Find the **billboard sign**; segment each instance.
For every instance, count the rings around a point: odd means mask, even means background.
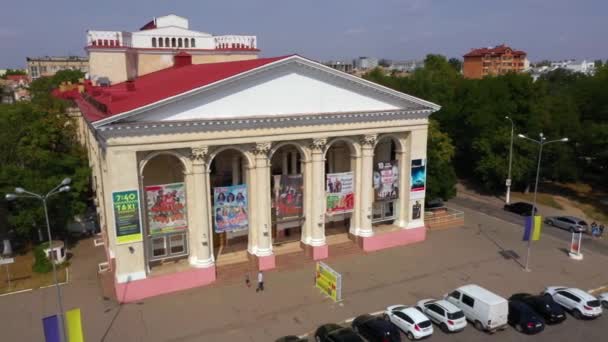
[[[415,159],[411,161],[411,167],[410,190],[410,199],[421,199],[425,197],[426,173],[426,159]]]
[[[354,209],[354,203],[353,172],[345,172],[341,173],[337,173],[327,174],[326,179],[326,211],[331,214],[350,212]]]
[[[315,285],[319,289],[333,300],[337,302],[342,300],[342,279],[341,274],[337,272],[323,262],[317,262],[316,266]]]
[[[390,200],[397,199],[399,195],[399,180],[398,161],[389,161],[387,162],[382,162],[376,163],[373,178],[373,182],[375,198],[376,201]]]
[[[299,217],[303,217],[303,203],[304,199],[303,194],[303,178],[301,174],[295,175],[277,175],[273,176],[274,183],[273,192],[273,201],[276,217],[280,219]]]
[[[146,186],[145,190],[147,202],[147,212],[149,232],[151,235],[164,233],[168,233],[183,230],[187,228],[186,203],[185,183],[173,183],[170,184]]]
[[[223,187],[216,187],[213,189],[214,195],[214,228],[215,232],[220,233],[234,231],[244,230],[248,229],[248,197],[246,184]]]
[[[140,217],[139,201],[138,190],[129,190],[127,191],[112,192],[112,197],[115,222],[115,231],[118,244],[129,243],[141,241],[143,237],[142,235]]]

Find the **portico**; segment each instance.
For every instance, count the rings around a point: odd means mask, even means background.
[[[86,121],[89,154],[97,185],[98,210],[119,300],[129,301],[211,283],[216,279],[216,264],[225,252],[245,251],[261,271],[277,267],[274,245],[277,241],[299,241],[307,256],[315,260],[327,258],[330,253],[326,237],[333,234],[347,234],[366,252],[425,240],[423,217],[428,116],[438,109],[436,105],[334,70],[299,56],[277,58],[213,64],[173,67],[134,80],[128,85],[119,84],[106,89],[88,86],[84,93],[69,95],[79,106]],[[121,212],[114,193],[129,192],[137,195],[138,212]],[[155,276],[154,269],[172,261],[188,262],[185,270]],[[165,84],[159,87],[153,77],[161,78]]]

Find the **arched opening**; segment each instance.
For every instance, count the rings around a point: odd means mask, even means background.
[[[210,190],[214,253],[217,261],[224,254],[243,251],[247,250],[249,238],[250,196],[247,181],[248,176],[247,159],[241,151],[234,149],[226,149],[214,156],[210,165]]]
[[[163,47],[163,39],[162,37],[158,39],[158,45],[159,47]]]
[[[170,43],[170,38],[166,37],[165,40],[165,47],[169,47],[171,46]]]
[[[272,208],[271,212],[272,222],[272,240],[275,245],[287,242],[300,240],[302,233],[302,226],[304,223],[304,182],[303,167],[302,163],[304,159],[300,150],[293,144],[287,144],[280,147],[272,154],[271,161],[271,194]]]
[[[150,269],[160,265],[165,261],[187,258],[189,252],[188,239],[188,229],[186,188],[184,174],[184,166],[179,158],[171,154],[159,154],[146,162],[142,172],[142,179],[144,203],[146,230],[146,257]]]
[[[183,45],[183,43],[182,38],[179,38],[178,41],[178,47],[180,47],[180,49]]]
[[[176,47],[176,38],[171,38],[171,47]]]
[[[356,189],[356,181],[355,177],[356,163],[356,152],[352,143],[346,140],[336,140],[330,143],[325,155],[326,208],[325,223],[325,236],[348,233],[350,228],[355,203]]]
[[[372,210],[372,224],[375,226],[391,224],[397,219],[398,212],[399,190],[399,178],[402,171],[399,168],[399,162],[397,159],[397,141],[388,135],[379,139],[374,149],[373,168],[373,177],[372,182],[374,190]]]
[[[196,47],[195,40],[194,38],[191,38],[191,47],[194,48]]]
[[[187,38],[184,39],[184,44],[185,48],[189,48],[189,39]]]
[[[152,47],[155,47],[153,48],[157,47],[157,42],[155,37],[152,37],[151,41],[152,45]]]

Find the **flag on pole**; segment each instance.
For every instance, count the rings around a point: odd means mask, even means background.
[[[79,308],[75,308],[66,312],[66,317],[67,337],[69,342],[84,342],[82,329],[81,316],[81,312]]]
[[[532,221],[533,221],[531,216],[527,216],[525,219],[523,241],[529,241],[531,235],[533,223]]]
[[[45,342],[61,342],[59,320],[57,315],[52,315],[42,319],[43,323],[43,327],[45,338]]]
[[[534,224],[532,236],[532,240],[534,241],[538,241],[540,238],[542,226],[542,217],[540,216],[535,216],[534,219]]]

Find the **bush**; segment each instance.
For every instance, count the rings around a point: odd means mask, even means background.
[[[51,262],[46,255],[44,251],[44,245],[38,245],[34,250],[34,256],[35,260],[33,265],[32,270],[37,273],[47,273],[52,270],[52,266]]]

